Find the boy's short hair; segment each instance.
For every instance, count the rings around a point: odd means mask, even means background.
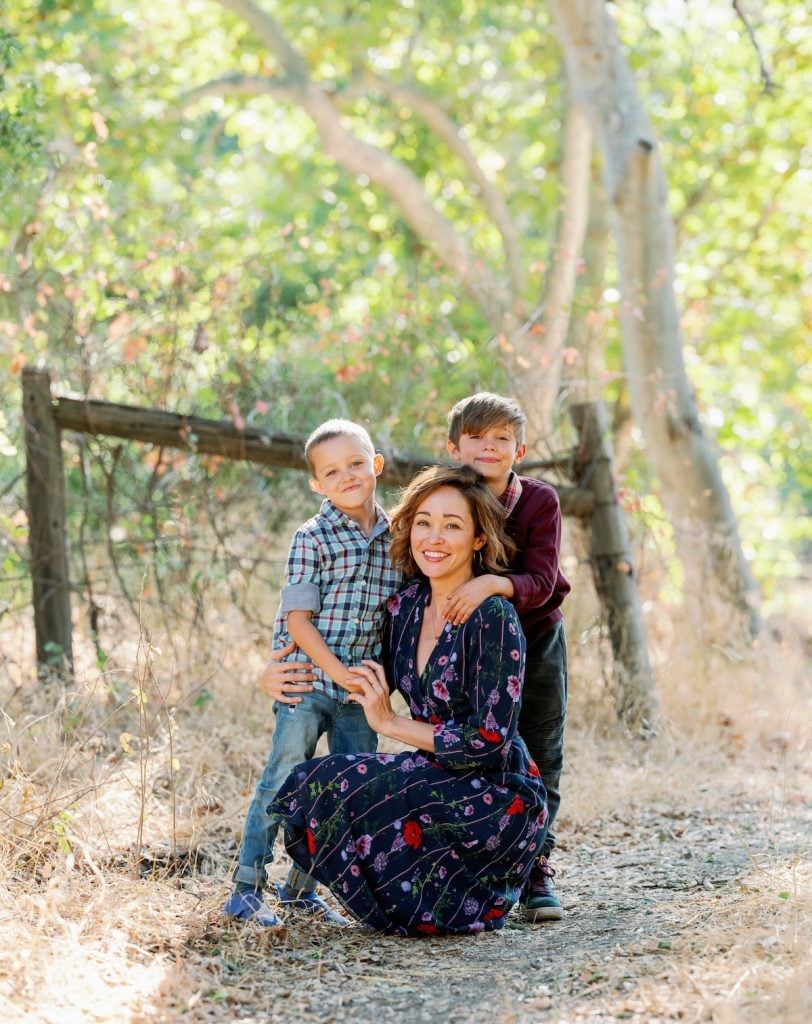
[[[313,450],[321,444],[338,437],[347,436],[357,438],[374,459],[375,449],[369,434],[365,428],[351,421],[343,419],[330,419],[319,426],[310,434],[305,443],[304,452],[308,467],[312,476],[314,472],[312,457]]]
[[[502,424],[508,425],[513,431],[518,446],[524,444],[526,417],[518,403],[511,399],[488,392],[479,392],[456,403],[448,415],[448,439],[457,447],[461,435],[475,433]]]

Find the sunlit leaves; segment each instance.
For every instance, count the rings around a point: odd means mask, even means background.
[[[188,101],[193,89],[232,74],[280,79],[280,64],[251,28],[217,2],[20,2],[6,16],[21,49],[0,49],[5,79],[0,101],[25,133],[16,137],[29,162],[14,164],[12,217],[0,225],[4,263],[0,268],[0,370],[40,357],[53,368],[59,389],[213,415],[253,415],[270,426],[303,432],[330,414],[368,417],[378,437],[406,447],[441,449],[444,409],[474,387],[504,388],[492,332],[455,277],[406,225],[395,201],[367,180],[353,178],[324,152],[311,120],[295,103],[265,94],[210,94]],[[810,484],[802,460],[810,397],[802,368],[812,306],[805,227],[812,175],[804,100],[811,94],[809,41],[799,5],[765,2],[753,24],[777,88],[765,94],[755,51],[731,4],[612,4],[661,143],[677,225],[677,285],[689,365],[704,422],[725,449],[724,469],[748,538],[762,539],[755,503],[765,501],[781,522],[776,543],[751,545],[763,569],[795,527]],[[405,165],[486,266],[502,273],[501,242],[463,165],[408,103],[390,100],[367,79],[370,73],[421,92],[453,119],[517,222],[528,276],[526,306],[535,308],[542,293],[563,188],[560,161],[564,82],[545,4],[523,0],[484,4],[472,1],[279,3],[260,5],[278,20],[349,128]],[[600,367],[590,369],[614,400],[624,379],[612,272],[599,299],[576,311],[599,322],[606,345]],[[10,409],[17,409],[17,379],[6,373],[0,386]],[[4,432],[15,437],[14,412]]]

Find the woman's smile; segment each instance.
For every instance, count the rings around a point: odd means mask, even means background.
[[[438,561],[446,557],[448,557],[446,552],[430,549],[424,549],[422,553],[425,558],[434,561]]]

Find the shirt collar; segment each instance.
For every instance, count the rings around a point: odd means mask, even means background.
[[[513,471],[511,471],[508,481],[507,487],[500,497],[500,501],[504,505],[506,512],[506,516],[510,515],[516,506],[522,493],[522,485],[519,476]]]
[[[329,521],[358,527],[354,520],[335,506],[330,500],[325,498],[322,503],[320,513]],[[376,502],[375,506],[376,516],[376,522],[370,535],[370,540],[389,529],[389,517],[383,508]]]

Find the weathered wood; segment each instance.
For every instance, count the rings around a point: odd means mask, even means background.
[[[46,371],[27,366],[23,371],[22,378],[27,474],[27,494],[37,662],[41,665],[55,666],[71,670],[73,664],[70,595],[67,559],[64,479],[60,431],[53,415],[49,375]]]
[[[254,462],[281,468],[306,469],[303,437],[248,427],[240,429],[231,420],[214,421],[197,417],[88,399],[57,398],[54,407],[54,417],[60,428],[95,435],[106,435]],[[427,466],[441,464],[442,460],[429,456],[405,456],[393,451],[384,450],[385,466],[380,480],[384,485],[404,486],[421,469]],[[563,514],[581,517],[590,516],[593,506],[592,494],[572,487],[557,487]]]
[[[596,589],[605,611],[615,665],[615,676],[618,687],[617,708],[619,717],[635,730],[645,734],[656,729],[658,716],[644,626],[626,522],[616,494],[607,414],[602,403],[593,402],[571,405],[570,413],[578,435],[579,443],[573,465],[576,482],[591,489],[595,497],[595,509],[589,521],[592,566]]]

